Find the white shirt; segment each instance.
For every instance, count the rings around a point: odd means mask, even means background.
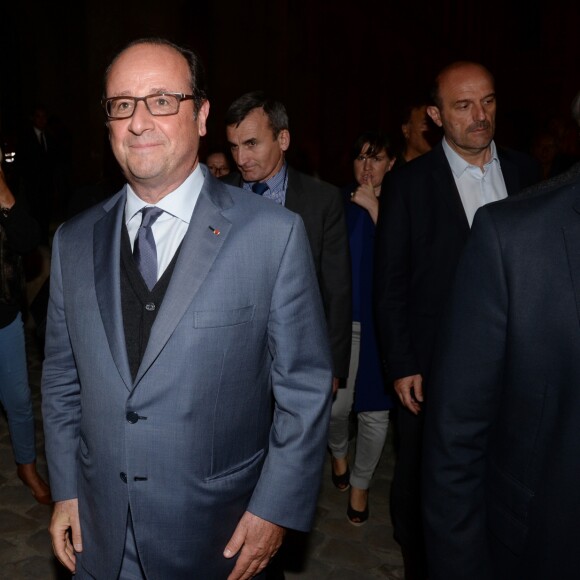
[[[205,178],[199,163],[195,169],[178,188],[160,200],[155,206],[164,211],[154,223],[152,229],[157,250],[158,274],[159,279],[173,258],[186,233]],[[125,211],[125,221],[132,249],[135,239],[142,220],[141,208],[152,205],[148,204],[138,197],[128,184]]]
[[[507,197],[507,192],[495,144],[492,140],[490,145],[491,151],[491,160],[483,166],[483,170],[478,166],[470,164],[451,148],[444,137],[443,139],[443,148],[453,174],[470,227],[477,209],[482,206],[493,201],[499,200]]]

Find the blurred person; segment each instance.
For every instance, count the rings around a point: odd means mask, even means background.
[[[580,162],[571,171],[523,191],[519,196],[484,206],[476,213],[472,232],[460,261],[443,321],[426,403],[423,485],[426,540],[430,578],[434,580],[543,580],[547,578],[577,579],[580,562],[577,546],[580,535],[580,449],[577,432],[580,421],[580,343],[579,324],[580,250]]]
[[[377,220],[383,179],[393,166],[396,158],[394,148],[388,136],[379,131],[369,131],[361,134],[356,140],[352,149],[353,169],[355,181],[342,189],[350,246],[352,281],[352,342],[349,372],[346,388],[337,391],[332,407],[328,443],[331,454],[333,484],[341,491],[350,490],[347,516],[350,522],[357,526],[365,524],[369,516],[369,487],[385,443],[389,422],[389,410],[394,404],[386,389],[377,346],[372,301],[375,224]],[[356,446],[352,471],[348,464],[349,416],[352,409],[356,414],[357,427]]]
[[[27,360],[23,319],[27,310],[25,281],[22,257],[35,249],[39,242],[40,236],[38,224],[30,217],[21,201],[17,202],[6,180],[0,159],[0,400],[7,416],[11,441],[18,477],[30,489],[35,500],[39,503],[48,505],[52,503],[50,489],[37,471],[34,416],[28,377]]]
[[[302,216],[309,239],[325,310],[333,360],[333,387],[334,391],[345,384],[349,366],[351,339],[351,281],[348,237],[342,200],[338,188],[296,170],[286,162],[285,155],[290,145],[290,136],[288,115],[283,104],[271,98],[261,91],[254,91],[243,95],[232,103],[226,113],[225,119],[227,138],[238,172],[233,172],[223,178],[226,183],[232,184],[263,196]]]
[[[211,173],[217,178],[224,176],[230,173],[230,165],[226,153],[220,149],[216,149],[209,152],[206,157],[206,164]]]
[[[57,175],[57,168],[59,156],[59,144],[57,139],[50,130],[48,109],[42,104],[38,103],[31,108],[28,127],[20,135],[18,139],[16,160],[20,182],[19,187],[20,195],[24,196],[30,214],[40,226],[40,245],[49,246],[50,230],[52,219],[56,214],[57,193],[56,189]]]
[[[209,112],[202,65],[196,53],[159,38],[135,40],[114,57],[105,74],[103,103],[113,152],[128,182],[115,196],[67,220],[54,235],[42,391],[47,456],[55,506],[49,531],[57,558],[79,579],[230,579],[265,578],[269,562],[282,543],[286,528],[308,531],[313,520],[324,458],[331,399],[331,361],[323,310],[306,233],[299,215],[215,179],[198,158]]]
[[[422,523],[421,470],[423,427],[422,403],[428,390],[434,343],[443,306],[448,296],[461,251],[468,237],[473,216],[479,206],[515,193],[539,179],[539,169],[530,155],[497,147],[494,141],[496,106],[495,84],[492,74],[481,64],[461,61],[450,64],[437,75],[432,92],[433,104],[426,109],[430,117],[444,132],[443,140],[431,150],[389,174],[377,224],[375,278],[376,322],[380,337],[381,352],[389,382],[393,384],[398,400],[394,419],[397,431],[396,461],[391,492],[391,513],[395,538],[401,545],[405,568],[405,578],[425,580],[428,576]]]
[[[435,137],[439,137],[433,129],[433,126],[427,114],[427,103],[419,102],[413,102],[404,109],[401,120],[400,129],[403,140],[400,154],[397,157],[395,167],[398,167],[427,152],[432,149],[432,143]]]

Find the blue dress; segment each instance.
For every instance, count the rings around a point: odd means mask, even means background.
[[[357,182],[342,188],[350,246],[352,277],[352,303],[353,320],[361,323],[361,331],[359,364],[356,376],[354,406],[354,412],[387,410],[393,407],[393,400],[387,392],[380,360],[375,329],[373,307],[373,276],[375,225],[365,209],[350,201],[350,193],[358,187]]]

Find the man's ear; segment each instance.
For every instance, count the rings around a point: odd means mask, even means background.
[[[282,129],[284,130],[281,130],[277,138],[277,140],[279,144],[282,151],[287,151],[289,147],[290,143],[290,134],[288,130],[286,129]]]
[[[428,106],[427,109],[427,113],[429,116],[438,127],[442,127],[442,122],[439,108],[436,106]]]
[[[198,131],[200,136],[204,136],[207,131],[207,127],[206,122],[209,114],[210,104],[208,100],[204,100],[196,115],[196,119],[198,126]]]

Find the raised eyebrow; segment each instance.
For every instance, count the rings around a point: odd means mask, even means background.
[[[496,97],[495,91],[494,93],[491,93],[484,97],[482,100],[495,99]]]

